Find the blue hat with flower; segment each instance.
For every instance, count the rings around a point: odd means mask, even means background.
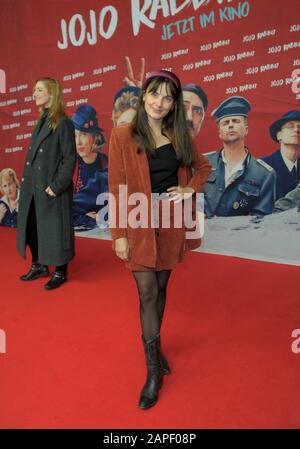
[[[75,128],[79,131],[92,134],[94,135],[101,134],[104,130],[99,127],[98,123],[97,112],[92,106],[88,104],[83,105],[79,106],[71,118]]]

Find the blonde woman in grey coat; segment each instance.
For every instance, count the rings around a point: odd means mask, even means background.
[[[65,114],[61,87],[56,79],[48,78],[41,78],[34,84],[33,97],[41,113],[33,132],[25,163],[21,184],[18,219],[17,248],[22,257],[26,258],[26,245],[30,247],[32,258],[32,263],[29,272],[20,277],[21,281],[31,281],[41,277],[49,275],[48,265],[56,265],[55,272],[45,286],[46,291],[60,287],[67,279],[67,265],[74,255],[74,235],[72,218],[73,176],[76,160],[76,150],[74,126],[70,119]]]

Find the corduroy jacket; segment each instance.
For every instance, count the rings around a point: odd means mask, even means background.
[[[111,195],[109,199],[109,213],[110,229],[113,242],[113,249],[115,240],[122,237],[127,237],[129,241],[130,254],[131,260],[135,263],[150,267],[154,267],[156,262],[156,249],[155,229],[150,226],[133,228],[129,226],[122,227],[121,221],[125,214],[127,219],[132,207],[127,201],[130,195],[140,192],[144,193],[151,205],[151,184],[149,168],[146,152],[139,149],[131,134],[131,124],[125,124],[113,129],[110,137],[109,154],[109,191]],[[194,189],[195,193],[200,192],[211,171],[211,166],[207,159],[201,154],[196,151],[193,164],[189,167],[181,165],[178,170],[178,184],[183,187],[188,186]],[[201,243],[201,238],[185,239],[185,251],[197,248]],[[196,206],[196,198],[193,198],[193,220],[195,220],[197,215]],[[126,195],[120,195],[119,186],[126,186]]]

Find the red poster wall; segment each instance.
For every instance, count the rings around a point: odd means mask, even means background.
[[[202,151],[210,151],[220,146],[214,121],[210,116],[212,109],[229,95],[244,95],[252,104],[249,134],[247,143],[254,155],[260,156],[270,153],[277,145],[269,138],[268,129],[271,122],[288,110],[297,108],[299,103],[300,77],[299,40],[300,21],[298,0],[277,1],[200,0],[189,1],[177,0],[108,0],[64,1],[50,0],[43,2],[36,0],[6,0],[1,2],[1,30],[0,67],[6,73],[6,93],[1,93],[0,110],[0,126],[1,132],[0,167],[14,166],[20,174],[32,127],[37,111],[31,99],[32,85],[36,78],[45,75],[57,77],[64,86],[68,113],[72,114],[81,101],[93,104],[97,110],[107,138],[112,126],[111,116],[113,95],[122,85],[126,71],[124,56],[130,56],[135,73],[139,71],[140,57],[146,57],[146,72],[156,68],[165,68],[175,71],[181,78],[183,83],[193,82],[202,86],[209,97],[209,106],[202,130],[197,140]]]

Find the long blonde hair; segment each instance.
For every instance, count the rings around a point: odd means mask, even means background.
[[[61,119],[65,115],[65,110],[62,89],[59,82],[55,79],[48,77],[44,77],[36,80],[34,88],[38,82],[42,82],[44,84],[52,98],[51,105],[49,109],[48,115],[49,125],[52,130],[55,131]],[[42,110],[40,115],[44,114]]]

